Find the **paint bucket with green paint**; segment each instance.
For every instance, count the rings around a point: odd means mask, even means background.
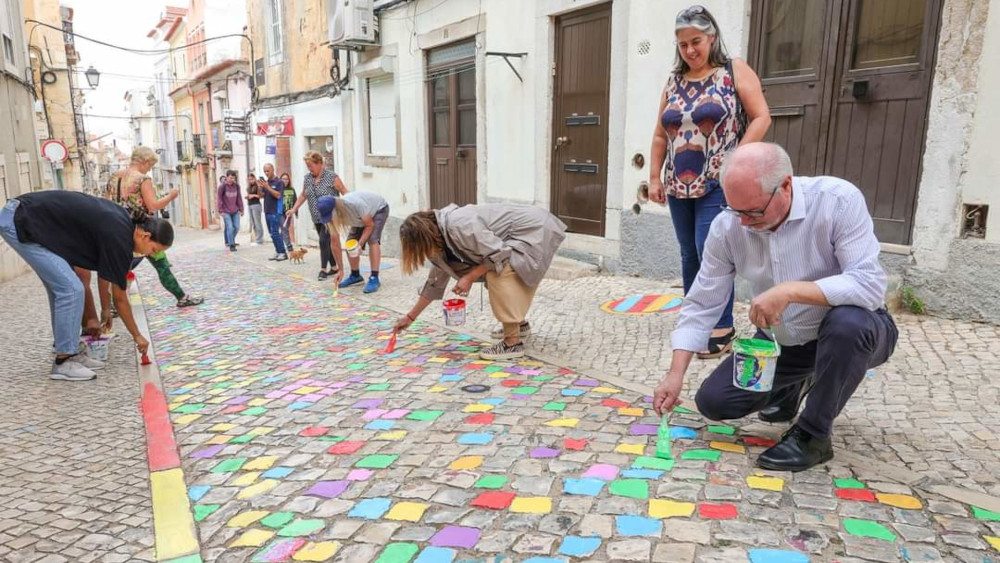
[[[775,342],[763,339],[752,338],[736,340],[733,345],[734,363],[734,369],[733,382],[736,387],[749,391],[762,393],[771,391],[777,362],[780,355],[780,346]]]

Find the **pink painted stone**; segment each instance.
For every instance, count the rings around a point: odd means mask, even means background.
[[[307,543],[306,538],[293,538],[285,540],[278,540],[265,547],[266,551],[260,553],[254,557],[254,561],[263,561],[269,563],[273,563],[289,561],[293,555]]]
[[[379,418],[389,411],[383,409],[379,409],[375,408],[367,411],[362,415],[362,419],[368,421],[374,420]]]
[[[352,481],[365,481],[374,475],[374,471],[366,469],[353,469],[347,476],[347,480]]]
[[[381,418],[386,419],[393,420],[402,418],[410,413],[411,411],[407,409],[394,409],[385,413]]]
[[[276,390],[268,393],[264,396],[268,399],[280,399],[286,395],[286,391],[282,390]]]
[[[594,464],[581,476],[584,478],[594,478],[608,481],[612,481],[617,477],[619,470],[618,466],[607,464]]]

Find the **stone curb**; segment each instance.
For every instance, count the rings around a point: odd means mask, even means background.
[[[140,409],[144,421],[153,517],[156,560],[174,563],[201,563],[200,548],[177,445],[155,355],[155,351],[137,281],[132,282],[129,291],[129,298],[136,323],[141,333],[149,335],[150,347],[147,355],[151,361],[149,365],[142,365],[141,358],[136,354],[138,376],[141,388]]]

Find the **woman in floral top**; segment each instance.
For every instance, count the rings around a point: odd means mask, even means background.
[[[147,147],[139,147],[132,153],[129,167],[113,174],[106,188],[105,197],[120,204],[131,211],[139,209],[151,215],[161,210],[178,197],[180,191],[174,187],[167,196],[157,199],[151,179],[147,175],[158,159],[154,151]],[[147,257],[157,272],[161,285],[176,298],[178,307],[186,307],[200,305],[204,300],[199,297],[193,297],[185,293],[171,271],[170,265],[164,252],[160,252]],[[133,268],[139,263],[135,262]]]

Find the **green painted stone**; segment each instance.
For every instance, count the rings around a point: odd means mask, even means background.
[[[637,458],[633,464],[633,467],[637,469],[649,469],[669,471],[675,466],[675,460],[646,456],[642,456]]]
[[[258,416],[267,413],[268,409],[264,407],[253,407],[242,411],[239,413],[240,415],[253,416]]]
[[[384,383],[372,384],[366,387],[365,391],[384,391],[389,389],[391,383]]]
[[[474,485],[475,488],[490,489],[500,489],[508,482],[508,477],[503,475],[484,475],[478,479]]]
[[[248,443],[256,436],[252,434],[245,434],[240,436],[235,437],[229,440],[228,443],[233,444],[243,444]]]
[[[532,395],[536,393],[539,389],[539,387],[533,386],[524,386],[520,387],[516,387],[511,389],[511,394],[522,395]]]
[[[405,417],[408,419],[418,421],[433,421],[445,413],[439,410],[418,410],[412,412]]]
[[[865,484],[857,479],[851,478],[835,478],[834,483],[836,488],[851,489],[862,489],[867,488]]]
[[[545,404],[542,408],[547,411],[563,411],[566,407],[566,403],[556,401],[552,401]]]
[[[221,507],[217,504],[212,505],[194,505],[194,518],[197,523],[203,520]]]
[[[554,379],[554,376],[539,375],[532,378],[532,381],[541,382],[546,382],[551,380]]]
[[[324,528],[325,524],[324,520],[318,519],[297,519],[280,529],[277,533],[278,536],[285,537],[294,537],[310,535]]]
[[[361,370],[366,368],[367,367],[367,363],[353,363],[346,366],[346,368],[350,370]]]
[[[683,460],[700,460],[716,462],[720,457],[722,452],[717,450],[701,449],[696,449],[694,450],[689,450],[682,453],[680,457]]]
[[[294,518],[294,513],[290,512],[276,512],[269,515],[260,520],[261,524],[270,528],[280,528],[284,526]]]
[[[238,457],[225,460],[217,464],[211,471],[214,473],[229,473],[238,471],[247,460],[245,457]]]
[[[695,414],[697,413],[693,410],[686,407],[680,406],[675,406],[673,410],[674,412],[684,414]]]
[[[483,371],[487,373],[493,373],[501,371],[506,368],[502,366],[491,365],[484,368]]]
[[[333,442],[339,442],[343,441],[347,438],[346,437],[340,436],[322,436],[318,439],[322,441]]]
[[[857,519],[844,519],[843,523],[846,531],[853,535],[864,537],[869,537],[883,540],[893,542],[897,539],[896,535],[883,525],[873,521]]]
[[[972,510],[974,517],[981,520],[990,521],[1000,521],[1000,512],[996,512],[988,510],[973,506]]]
[[[419,550],[418,544],[397,542],[389,544],[376,561],[376,563],[409,563]]]
[[[708,432],[724,435],[730,435],[730,436],[735,434],[735,429],[731,427],[723,425],[711,425],[707,427]]]
[[[619,479],[611,482],[609,488],[609,492],[614,495],[638,499],[647,499],[649,495],[648,481],[640,479]]]
[[[205,405],[201,403],[196,403],[194,404],[184,404],[172,409],[171,413],[172,412],[187,414],[195,413],[203,409]]]
[[[395,454],[374,454],[372,455],[368,455],[357,462],[354,467],[358,468],[377,469],[384,469],[388,467],[397,460],[399,456]]]

